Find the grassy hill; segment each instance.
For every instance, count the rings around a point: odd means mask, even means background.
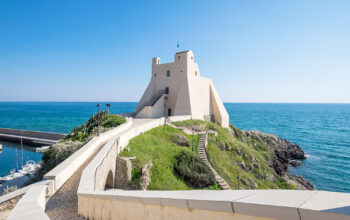
[[[280,173],[276,172],[275,164],[279,162],[276,158],[276,149],[279,142],[276,144],[267,138],[276,137],[271,135],[266,137],[260,133],[246,133],[232,126],[228,129],[223,128],[215,123],[196,120],[188,120],[186,121],[173,123],[176,127],[191,129],[193,126],[196,131],[202,131],[209,130],[216,131],[218,135],[210,134],[208,139],[207,154],[209,160],[211,164],[221,177],[229,184],[232,189],[282,189],[305,188],[295,176],[288,174],[287,170],[282,170]],[[207,182],[211,178],[209,173],[201,168],[203,164],[198,161],[197,149],[199,138],[198,134],[194,136],[195,153],[191,153],[191,147],[187,146],[179,146],[174,138],[185,137],[190,144],[192,141],[192,135],[187,135],[179,129],[168,126],[161,126],[153,129],[139,136],[132,139],[125,151],[121,152],[120,156],[136,156],[136,159],[132,160],[132,179],[129,184],[137,188],[141,180],[142,169],[148,161],[152,161],[151,176],[151,180],[147,189],[152,190],[168,190],[205,189],[220,189],[216,183],[210,185],[206,184],[196,184],[203,180],[197,179],[203,177]],[[189,157],[193,158],[187,162],[182,161],[183,170],[187,171],[187,176],[177,170],[176,167],[181,161]],[[192,154],[184,158],[179,156],[182,152]],[[194,168],[193,163],[199,163]],[[281,163],[285,167],[285,164]]]

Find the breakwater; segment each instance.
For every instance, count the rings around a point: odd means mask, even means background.
[[[52,145],[58,142],[58,141],[66,136],[65,134],[54,133],[44,132],[25,130],[14,129],[4,128],[0,128],[0,140],[7,141],[9,141],[20,142],[22,138],[23,143],[29,144],[34,146],[51,145]]]

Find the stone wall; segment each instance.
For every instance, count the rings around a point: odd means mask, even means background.
[[[0,205],[0,220],[6,219],[9,214],[13,208],[14,208],[17,203],[22,197],[22,195],[18,196],[2,203]]]
[[[118,157],[116,161],[116,175],[115,180],[116,184],[116,188],[123,189],[124,189],[127,187],[128,183],[131,179],[131,173],[132,167],[131,162],[129,158],[119,157]]]

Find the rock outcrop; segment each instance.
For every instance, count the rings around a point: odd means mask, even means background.
[[[179,146],[183,146],[188,147],[190,146],[190,142],[189,141],[185,135],[177,134],[175,135],[173,135],[172,139],[173,143]]]
[[[290,143],[288,140],[281,138],[271,134],[261,133],[263,132],[252,130],[254,131],[242,131],[242,138],[244,142],[245,137],[250,137],[256,139],[269,149],[273,154],[272,158],[269,162],[269,166],[273,168],[278,175],[283,178],[288,182],[296,186],[297,189],[312,189],[314,188],[312,184],[301,176],[288,174],[289,165],[296,166],[302,165],[301,164],[300,160],[306,159],[304,152],[299,145]]]

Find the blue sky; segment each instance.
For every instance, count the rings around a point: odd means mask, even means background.
[[[191,49],[200,68],[201,75],[212,78],[224,102],[335,102],[350,103],[350,1],[295,0],[287,1],[195,1],[94,1],[82,0],[38,1],[34,0],[11,1],[0,1],[0,101],[138,101],[148,84],[151,74],[151,59],[156,56],[160,57],[162,62],[172,62],[175,51]],[[180,40],[180,49],[175,47]]]

